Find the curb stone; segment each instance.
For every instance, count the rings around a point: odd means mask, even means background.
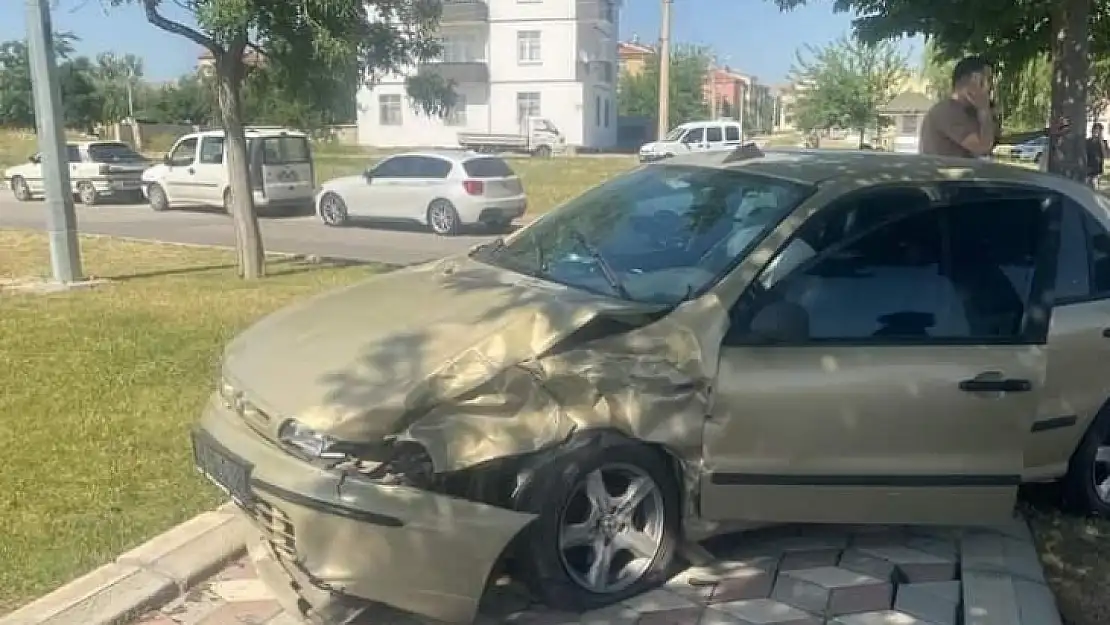
[[[162,606],[182,596],[196,583],[214,574],[245,553],[244,540],[245,523],[235,514],[233,504],[225,504],[218,509],[200,514],[120,556],[113,562],[67,584],[0,619],[0,625],[120,625],[128,623],[145,612]]]

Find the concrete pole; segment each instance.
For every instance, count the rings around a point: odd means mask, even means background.
[[[48,0],[27,0],[26,11],[30,65],[38,141],[41,158],[40,164],[44,183],[51,259],[54,281],[65,284],[83,280],[75,213],[62,115],[60,88],[56,74],[51,23]]]
[[[669,88],[670,78],[669,74],[670,52],[671,6],[673,0],[661,0],[661,20],[659,50],[659,86],[657,134],[657,139],[662,139],[669,130]]]

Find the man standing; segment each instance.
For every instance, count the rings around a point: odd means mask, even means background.
[[[969,56],[958,62],[953,71],[951,96],[935,104],[924,117],[919,140],[920,154],[974,158],[988,156],[994,148],[997,136],[997,125],[991,105],[991,89],[992,67],[986,59],[978,56]]]
[[[1103,137],[1103,128],[1102,124],[1096,122],[1091,129],[1091,135],[1086,141],[1087,183],[1091,186],[1097,189],[1099,177],[1102,175],[1106,156],[1110,149],[1106,141]]]

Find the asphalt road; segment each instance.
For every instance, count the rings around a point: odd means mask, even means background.
[[[331,257],[397,264],[407,264],[432,260],[463,251],[476,244],[491,239],[492,235],[480,232],[452,237],[440,237],[417,227],[360,224],[339,228],[326,227],[314,216],[260,218],[264,244],[268,251]],[[200,209],[175,209],[161,213],[152,212],[146,204],[106,204],[86,207],[79,204],[76,208],[79,231],[83,233],[118,236],[177,243],[234,246],[234,235],[230,219],[226,214]],[[45,208],[41,201],[21,203],[0,189],[0,229],[20,229],[43,230],[47,228]]]

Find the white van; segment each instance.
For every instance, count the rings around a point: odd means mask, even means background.
[[[639,155],[640,162],[653,162],[674,156],[692,152],[705,151],[733,150],[743,144],[743,132],[741,123],[730,119],[723,119],[712,121],[698,121],[685,123],[673,129],[661,140],[645,144],[640,148]]]
[[[225,136],[222,129],[189,134],[178,139],[159,165],[148,168],[142,175],[142,191],[153,210],[160,211],[176,206],[208,206],[230,208],[229,176],[226,166]],[[314,168],[310,142],[304,133],[292,130],[273,128],[247,128],[246,133],[250,178],[255,208],[261,212],[297,209],[311,211],[314,204]]]

